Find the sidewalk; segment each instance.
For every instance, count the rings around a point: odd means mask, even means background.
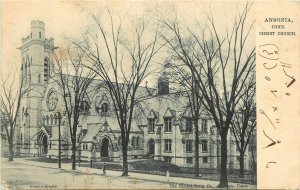
[[[170,187],[177,188],[216,188],[219,183],[219,181],[208,180],[200,179],[185,178],[175,177],[171,177],[139,173],[129,172],[129,176],[126,178],[133,179],[144,180],[157,182],[161,182],[170,184]],[[60,170],[64,170],[67,172],[75,172],[85,174],[102,175],[102,170],[93,168],[83,167],[79,167],[76,164],[76,171],[71,170],[71,163],[62,163],[62,167]],[[31,160],[27,160],[23,158],[14,158],[14,162],[21,164],[29,165],[46,168],[57,169],[59,170],[58,165],[57,163],[36,162]],[[243,184],[239,183],[229,183],[230,188],[245,189],[256,189],[256,185]],[[106,170],[106,176],[111,177],[121,177],[121,171]]]

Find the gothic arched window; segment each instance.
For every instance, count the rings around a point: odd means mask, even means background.
[[[103,103],[101,106],[101,112],[102,114],[106,114],[108,111],[108,104],[107,103]]]
[[[22,109],[22,121],[24,118],[24,106]]]
[[[53,117],[54,116],[50,115],[50,124],[52,127],[53,123]]]
[[[57,119],[57,115],[55,113],[54,118],[54,125],[57,125],[58,124]]]
[[[49,126],[49,116],[46,116],[46,126]]]
[[[119,136],[118,141],[118,145],[121,146],[122,142],[121,136]]]
[[[131,144],[132,142],[132,147],[135,147],[135,143],[136,145],[135,141],[136,141],[134,136],[133,135],[132,140]]]
[[[24,82],[27,83],[27,62],[25,60],[25,65],[24,72],[25,70],[24,75]]]
[[[44,81],[46,81],[47,82],[49,78],[49,62],[48,58],[45,58],[44,61]]]
[[[82,101],[82,102],[80,106],[80,109],[83,111],[89,111],[90,107],[89,102],[86,100]]]
[[[44,115],[42,118],[42,121],[43,125],[46,125],[46,119]]]
[[[139,147],[140,145],[140,139],[139,135],[136,139],[136,146]]]

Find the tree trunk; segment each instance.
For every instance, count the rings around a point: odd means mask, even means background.
[[[14,152],[13,151],[13,142],[11,138],[9,141],[9,161],[13,161]]]
[[[195,120],[195,164],[194,173],[195,177],[199,177],[199,129],[198,120]]]
[[[128,176],[128,164],[127,157],[127,153],[128,143],[127,145],[123,145],[122,149],[123,155],[123,171],[122,176]]]
[[[220,182],[218,186],[220,188],[226,188],[228,187],[227,172],[227,133],[225,134],[220,134],[221,138],[221,158],[220,175]]]
[[[256,174],[257,169],[255,157],[253,149],[253,147],[251,149],[252,161],[252,165],[254,172],[255,177],[257,173]]]
[[[241,179],[242,178],[244,178],[244,155],[243,151],[240,151],[239,163],[240,167],[239,170]]]
[[[71,155],[72,159],[71,157],[72,161],[72,170],[76,170],[76,141],[73,141],[72,144],[72,157]]]

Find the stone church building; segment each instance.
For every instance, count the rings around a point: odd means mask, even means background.
[[[45,24],[41,21],[32,21],[30,34],[21,40],[20,50],[22,61],[21,72],[24,79],[24,88],[32,86],[33,90],[23,97],[21,104],[16,135],[19,153],[24,156],[35,156],[58,157],[59,126],[60,119],[61,143],[62,157],[71,157],[71,145],[63,101],[58,87],[53,80],[53,62],[54,38],[45,38]],[[169,92],[169,82],[164,79],[165,73],[157,81],[157,89],[141,86],[138,90],[138,94],[149,97],[136,108],[135,119],[133,120],[128,151],[128,159],[156,159],[186,167],[194,165],[195,137],[188,100],[183,92]],[[78,156],[83,160],[108,160],[117,162],[122,160],[121,141],[121,133],[109,93],[101,85],[101,81],[95,79],[89,87],[88,93],[81,107],[80,124],[78,128]],[[199,156],[200,156],[200,168],[218,168],[220,161],[220,140],[217,130],[208,114],[203,114],[199,122],[200,132]],[[232,169],[239,169],[238,152],[233,137],[229,132],[228,139],[228,166]],[[246,151],[245,160],[245,169],[249,169],[251,161],[250,151]]]

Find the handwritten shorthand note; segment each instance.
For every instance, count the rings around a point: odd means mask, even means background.
[[[278,103],[282,95],[289,96],[293,95],[289,92],[289,88],[293,87],[296,81],[292,68],[293,68],[293,64],[280,59],[280,48],[275,44],[269,43],[267,44],[263,44],[258,46],[258,56],[261,56],[263,71],[265,74],[264,79],[266,80],[261,82],[265,83],[263,84],[270,86],[272,83],[272,76],[270,73],[272,70],[277,73],[283,76],[283,81],[285,88],[276,88],[281,85],[274,85],[275,88],[265,94],[269,96],[275,97],[278,101],[273,103],[275,104],[270,107],[272,111],[266,112],[267,108],[259,108],[259,112],[262,116],[267,122],[267,124],[262,131],[263,135],[267,140],[270,144],[267,144],[262,147],[264,150],[275,146],[281,143],[281,140],[274,137],[270,135],[273,129],[273,135],[276,130],[280,125],[280,119],[276,117],[278,116],[277,112],[280,112],[280,107]],[[270,158],[266,164],[266,168],[275,167],[277,164],[276,158]]]

